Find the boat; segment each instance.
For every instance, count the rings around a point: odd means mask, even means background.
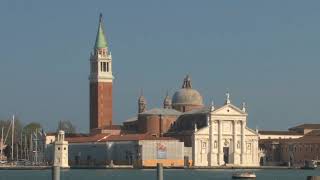
[[[304,164],[305,165],[300,168],[303,169],[316,169],[317,168],[317,164],[316,161],[312,160],[306,160]]]
[[[255,173],[251,172],[239,172],[235,173],[232,175],[232,179],[256,179],[256,177]]]

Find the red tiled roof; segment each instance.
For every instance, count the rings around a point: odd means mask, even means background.
[[[296,143],[309,144],[316,143],[320,144],[320,130],[314,130],[309,133],[305,135],[302,137],[294,139],[267,139],[259,140],[259,144],[262,144],[267,142],[284,143]]]
[[[259,131],[259,134],[264,135],[303,135],[303,133],[299,133],[294,131]]]
[[[99,142],[118,141],[130,141],[149,140],[177,140],[177,139],[170,137],[156,137],[149,134],[133,134],[119,135],[101,134],[97,134],[93,135],[85,137],[70,137],[66,138],[66,142],[67,141],[70,143],[78,143],[95,142]]]
[[[296,126],[289,129],[289,130],[298,129],[320,129],[320,124],[302,124],[297,126]]]

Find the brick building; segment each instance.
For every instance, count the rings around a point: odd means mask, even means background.
[[[320,157],[320,124],[304,124],[287,129],[289,131],[259,131],[259,136],[261,137],[259,141],[259,147],[263,155],[260,160],[260,163],[264,165],[289,165],[296,166],[304,166],[305,161],[309,161],[314,160],[318,161]]]

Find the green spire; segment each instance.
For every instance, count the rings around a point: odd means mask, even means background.
[[[108,46],[104,32],[103,24],[102,19],[102,13],[100,13],[99,21],[99,25],[96,38],[95,44],[95,48],[106,48]]]

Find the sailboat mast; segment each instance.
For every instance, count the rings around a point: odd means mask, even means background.
[[[0,147],[1,145],[0,149],[1,147],[1,151],[0,154],[1,152],[0,157],[1,155],[0,159],[2,160],[3,156],[3,133],[4,127],[2,127],[1,130],[1,143]]]
[[[17,162],[19,158],[18,147],[18,142],[16,145],[16,160]]]
[[[12,129],[11,134],[12,132],[12,136],[11,139],[12,137],[11,141],[12,139],[11,146],[11,160],[13,160],[14,155],[13,157],[14,149],[14,124],[15,118],[13,114],[12,121]]]
[[[23,154],[23,148],[22,144],[23,146],[22,135],[22,131],[20,134],[20,159],[24,159],[22,158]]]
[[[37,165],[38,163],[38,138],[37,133],[38,135],[38,129],[36,129],[35,139],[36,137],[35,142],[35,159]]]
[[[25,133],[24,140],[25,138],[24,145],[24,158],[27,159],[28,159],[27,156],[27,137]]]

